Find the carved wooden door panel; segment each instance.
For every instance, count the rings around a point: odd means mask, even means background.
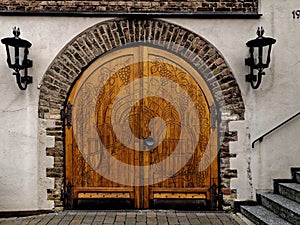
[[[217,132],[212,121],[210,109],[214,103],[209,90],[199,74],[192,67],[179,57],[163,50],[147,46],[134,46],[115,51],[100,58],[86,69],[71,91],[68,101],[72,104],[72,127],[65,127],[66,139],[66,184],[70,183],[72,187],[72,199],[109,198],[121,198],[133,200],[135,208],[149,208],[150,201],[157,199],[198,199],[211,200],[211,186],[218,183],[217,140]]]

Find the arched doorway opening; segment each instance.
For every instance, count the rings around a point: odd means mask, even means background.
[[[55,58],[45,73],[40,85],[39,111],[40,129],[47,137],[41,138],[53,138],[54,145],[45,146],[41,145],[40,153],[54,158],[54,166],[46,168],[46,177],[54,180],[53,188],[45,187],[44,191],[50,201],[54,201],[54,207],[58,210],[63,209],[69,189],[65,180],[66,176],[65,165],[65,128],[60,118],[60,109],[66,107],[71,92],[76,82],[87,68],[101,56],[111,53],[118,48],[127,47],[135,43],[142,42],[146,45],[151,45],[155,48],[160,48],[179,57],[197,73],[200,80],[195,79],[197,84],[201,80],[205,85],[200,85],[201,89],[206,86],[209,90],[204,94],[211,93],[216,109],[210,107],[210,111],[219,112],[210,115],[219,115],[215,117],[211,116],[210,120],[219,120],[218,131],[222,131],[222,135],[218,135],[220,161],[219,172],[219,187],[223,189],[224,199],[231,199],[234,191],[230,189],[230,179],[237,176],[236,171],[230,169],[229,158],[235,156],[229,154],[229,141],[237,137],[237,132],[229,132],[228,125],[229,121],[244,119],[244,104],[239,87],[231,71],[224,58],[214,46],[200,36],[178,25],[166,21],[151,19],[140,20],[128,19],[114,19],[99,23],[82,32],[66,45]],[[145,112],[145,107],[135,107]],[[62,190],[66,191],[63,196]],[[63,202],[62,196],[66,198]],[[138,137],[139,132],[135,131]],[[140,97],[144,93],[139,93]]]
[[[109,200],[124,199],[131,202],[134,208],[147,208],[155,206],[157,202],[169,201],[186,203],[191,200],[201,202],[210,208],[213,196],[212,191],[212,186],[218,186],[218,124],[213,119],[212,110],[216,104],[207,85],[200,74],[190,65],[180,57],[163,49],[137,42],[134,46],[119,48],[99,58],[86,69],[77,81],[72,90],[67,102],[72,105],[72,127],[65,126],[66,140],[65,144],[66,154],[66,183],[72,185],[70,204],[72,209],[74,201],[78,204],[90,200]]]

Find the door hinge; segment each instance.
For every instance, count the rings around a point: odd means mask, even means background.
[[[211,187],[212,194],[211,207],[212,209],[221,208],[223,203],[223,194],[220,187],[219,187],[215,184],[214,183]]]
[[[67,124],[68,130],[72,125],[71,121],[72,115],[72,105],[69,101],[66,107],[67,110],[64,109],[66,108],[61,109],[60,113],[61,117],[61,120],[64,121],[65,121],[65,118],[67,122],[66,126]]]
[[[63,188],[62,187],[61,194],[61,200],[63,201],[66,208],[67,209],[72,209],[73,205],[72,200],[72,192],[73,186],[69,181],[68,184],[66,186],[66,190]]]

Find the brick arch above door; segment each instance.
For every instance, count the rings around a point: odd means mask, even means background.
[[[153,19],[140,20],[132,19],[114,19],[99,23],[85,30],[68,43],[65,46],[55,58],[45,73],[41,82],[38,111],[40,120],[51,121],[50,126],[46,127],[47,135],[55,136],[55,140],[54,147],[50,147],[46,148],[46,155],[54,157],[54,168],[47,168],[47,177],[51,177],[55,179],[55,186],[52,190],[47,190],[49,200],[54,200],[56,209],[61,207],[60,192],[64,176],[64,162],[63,127],[60,118],[60,109],[65,105],[67,97],[75,82],[80,76],[83,71],[97,58],[115,48],[138,42],[144,42],[164,49],[180,56],[193,66],[202,75],[217,103],[222,109],[221,113],[228,115],[235,120],[240,120],[244,119],[244,104],[239,87],[229,67],[220,52],[210,43],[199,35],[180,26],[169,22]],[[228,140],[233,138],[224,138],[220,144],[221,152],[229,152],[228,145]],[[228,130],[228,119],[224,119],[221,114],[221,125],[223,130]],[[223,169],[222,174],[226,173],[233,174],[230,170],[229,165],[220,165]],[[229,187],[229,182],[223,186]],[[224,135],[231,135],[230,132]]]

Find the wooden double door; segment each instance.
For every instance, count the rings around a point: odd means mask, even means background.
[[[211,188],[213,184],[218,185],[217,132],[217,125],[213,118],[214,101],[207,86],[196,70],[181,58],[165,50],[145,45],[137,45],[125,48],[121,48],[99,58],[86,69],[73,87],[68,99],[69,107],[71,113],[71,124],[65,126],[66,172],[65,184],[68,185],[69,197],[68,201],[71,207],[73,199],[128,199],[132,201],[135,208],[149,208],[151,201],[158,199],[201,199],[210,202],[212,197]]]

